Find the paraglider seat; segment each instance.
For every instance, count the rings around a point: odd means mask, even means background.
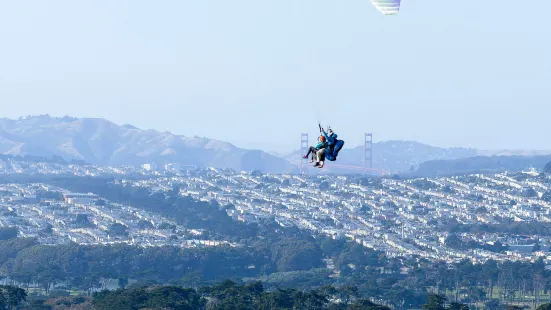
[[[335,146],[333,152],[333,153],[335,156],[335,157],[337,156],[339,152],[342,148],[344,144],[344,141],[342,140],[337,140],[336,144],[335,142]]]
[[[326,155],[326,159],[330,161],[335,161],[337,157],[339,152],[342,148],[344,144],[344,141],[342,140],[337,140],[332,151],[328,152]]]

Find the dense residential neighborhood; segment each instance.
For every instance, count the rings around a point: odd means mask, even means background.
[[[368,178],[364,176],[298,175],[265,174],[258,171],[246,172],[212,168],[200,169],[170,165],[157,170],[150,166],[120,168],[23,162],[15,160],[5,160],[0,163],[1,174],[70,174],[84,176],[112,175],[117,177],[115,182],[128,186],[146,188],[150,193],[163,192],[178,188],[181,195],[204,201],[217,200],[235,220],[246,222],[258,222],[270,217],[283,227],[295,226],[310,231],[327,235],[335,239],[346,238],[352,239],[366,247],[384,251],[388,257],[406,257],[418,256],[433,260],[456,262],[466,258],[478,263],[490,260],[533,261],[541,257],[547,259],[551,236],[488,232],[459,232],[455,234],[461,243],[476,245],[464,248],[452,246],[449,225],[466,225],[535,222],[551,222],[549,198],[546,194],[551,186],[551,181],[535,171],[481,175],[401,180],[397,178]],[[172,245],[185,247],[225,245],[226,241],[201,239],[202,231],[179,226],[162,216],[127,205],[106,201],[100,198],[101,193],[74,193],[45,184],[4,184],[0,186],[2,215],[0,221],[3,227],[17,227],[21,236],[38,237],[41,243],[58,244],[72,241],[81,244],[100,244],[125,243],[143,246]],[[39,192],[63,192],[62,200],[37,198]]]
[[[0,227],[17,227],[21,237],[37,237],[40,242],[46,244],[63,244],[69,241],[80,244],[106,244],[123,243],[142,246],[153,246],[170,245],[186,247],[217,245],[228,242],[209,240],[200,240],[201,231],[181,227],[172,221],[146,211],[119,204],[107,203],[91,193],[80,194],[76,193],[64,193],[62,201],[51,199],[43,199],[37,200],[36,192],[64,192],[60,189],[42,184],[8,184],[0,187],[2,194],[0,210],[3,214],[0,220]]]

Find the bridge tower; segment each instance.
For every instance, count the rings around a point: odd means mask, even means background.
[[[308,151],[309,148],[308,133],[301,133],[301,143],[300,152],[301,152],[300,156],[301,156],[305,155]],[[303,176],[307,170],[307,160],[309,159],[302,159],[301,157],[300,166],[300,172]]]
[[[372,146],[373,140],[372,133],[365,133],[364,152],[364,169],[366,173],[367,174],[371,175],[372,173],[373,165],[373,161],[372,154],[373,154],[372,150]]]

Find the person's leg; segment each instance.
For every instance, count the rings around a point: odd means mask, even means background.
[[[324,164],[325,156],[325,149],[323,149],[323,151],[319,153],[318,160],[319,163],[318,168],[323,168]]]
[[[316,148],[312,146],[310,148],[311,156],[311,160],[309,161],[310,163],[314,162],[314,158],[317,151],[318,151],[317,148]]]
[[[321,149],[316,152],[316,156],[317,160],[316,159],[316,164],[314,165],[315,167],[319,165],[319,162],[323,159],[321,159],[324,154],[325,148],[323,148]]]
[[[318,150],[315,147],[311,146],[310,146],[306,155],[305,155],[302,157],[306,159],[306,157],[307,159],[310,154],[311,152],[312,154],[312,158],[313,156],[313,154]]]

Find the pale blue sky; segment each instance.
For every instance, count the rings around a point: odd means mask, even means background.
[[[487,149],[506,148],[550,149],[551,113],[551,1],[473,0],[403,0],[400,15],[384,17],[366,0],[200,0],[140,1],[136,0],[52,1],[22,1],[0,0],[0,116],[12,118],[30,114],[70,115],[80,117],[103,117],[120,124],[127,123],[146,129],[167,130],[178,134],[206,136],[233,142],[240,146],[285,151],[299,147],[300,132],[310,131],[313,144],[318,118],[331,125],[349,146],[361,144],[364,131],[373,131],[376,140],[403,139],[414,140],[438,146],[469,146]]]

